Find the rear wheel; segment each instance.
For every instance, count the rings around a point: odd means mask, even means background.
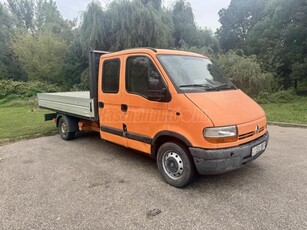
[[[189,152],[183,145],[171,142],[167,142],[160,147],[158,151],[157,162],[158,168],[160,173],[163,177],[166,182],[173,186],[178,188],[183,187],[191,183],[196,176],[196,172],[194,163],[191,157]]]
[[[74,139],[75,135],[75,132],[70,132],[68,125],[68,118],[66,117],[61,117],[59,120],[59,132],[61,137],[65,140],[69,140]]]

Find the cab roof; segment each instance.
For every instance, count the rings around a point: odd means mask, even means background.
[[[191,52],[183,51],[179,50],[163,49],[158,49],[147,47],[143,48],[136,48],[119,51],[108,53],[105,52],[106,54],[102,56],[107,57],[107,56],[109,57],[121,55],[133,54],[138,53],[144,53],[151,54],[155,56],[156,55],[162,54],[167,55],[182,55],[199,57],[203,57],[208,58],[208,57],[203,55]]]

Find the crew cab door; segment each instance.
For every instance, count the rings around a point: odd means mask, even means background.
[[[118,144],[126,146],[126,142],[122,135],[123,129],[123,119],[121,109],[122,100],[121,89],[121,77],[122,68],[121,64],[122,62],[121,57],[113,57],[106,59],[102,59],[100,66],[100,75],[98,95],[99,119],[101,131],[100,132],[101,138]]]
[[[129,147],[150,154],[151,142],[154,136],[161,130],[167,130],[167,118],[168,102],[160,102],[158,98],[151,97],[152,92],[164,92],[168,91],[167,86],[159,70],[156,66],[153,59],[148,54],[134,54],[132,55],[126,56],[125,65],[125,90],[123,90],[123,102],[122,107],[123,117],[124,137],[126,137],[127,145]]]

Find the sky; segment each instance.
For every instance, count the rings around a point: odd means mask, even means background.
[[[227,8],[231,0],[189,0],[193,9],[194,14],[197,25],[203,28],[207,27],[214,31],[221,26],[218,21],[219,17],[218,15],[218,11],[223,8]],[[81,15],[81,12],[85,10],[88,3],[89,3],[93,0],[56,0],[58,8],[65,18],[73,18]],[[163,0],[164,6],[169,7],[173,5],[176,0]],[[111,0],[99,0],[103,5],[107,5]]]
[[[218,15],[218,11],[223,8],[227,8],[231,0],[188,0],[191,4],[194,14],[197,25],[202,28],[206,27],[210,29],[214,32],[220,25],[218,21],[219,17]],[[80,16],[82,12],[86,10],[86,6],[93,0],[56,0],[57,4],[59,10],[65,18],[71,19]],[[163,0],[164,6],[169,7],[173,5],[176,0]],[[107,5],[111,0],[99,0],[103,5]],[[6,0],[0,0],[0,2],[4,2]]]
[[[232,0],[188,0],[191,4],[197,25],[203,28],[208,27],[206,28],[210,28],[213,32],[216,32],[214,31],[222,25],[218,22],[219,18],[218,13],[220,9],[228,7],[231,1]],[[169,6],[170,6],[176,1],[174,0],[164,0],[164,5]]]

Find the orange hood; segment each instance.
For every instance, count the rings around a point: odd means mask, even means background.
[[[186,93],[187,98],[193,102],[197,106],[210,118],[215,126],[219,126],[236,125],[250,122],[265,116],[263,109],[254,101],[244,93],[240,90],[226,90],[224,91],[213,92],[195,93]]]

